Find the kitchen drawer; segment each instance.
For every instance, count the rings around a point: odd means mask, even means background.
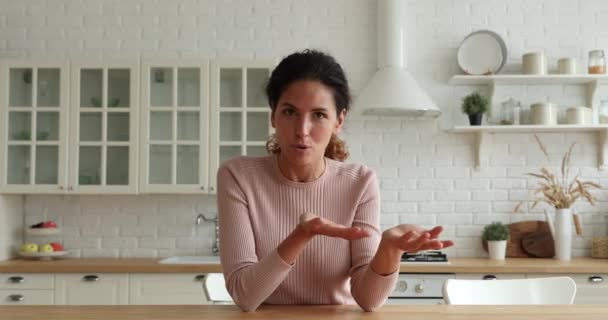
[[[86,273],[88,274],[57,274],[56,279],[55,302],[59,305],[124,305],[128,304],[128,274],[122,274]]]
[[[482,280],[503,279],[522,279],[526,278],[526,274],[508,273],[481,273],[475,274],[477,273],[466,274],[460,273],[462,274],[456,274],[456,279]]]
[[[32,290],[10,289],[0,289],[0,305],[54,305],[54,290]]]
[[[129,274],[129,304],[142,305],[198,305],[207,303],[202,287],[205,274],[197,273],[161,274],[146,274]]]
[[[575,281],[577,288],[574,304],[608,304],[608,274],[528,274],[527,278],[538,278],[549,277],[566,276],[571,278]]]
[[[2,273],[0,276],[0,289],[54,289],[54,274],[16,274]]]

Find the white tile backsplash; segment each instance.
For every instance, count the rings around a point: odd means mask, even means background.
[[[478,236],[483,225],[495,220],[506,222],[543,218],[540,210],[528,215],[529,205],[524,205],[522,214],[510,213],[519,200],[530,200],[536,181],[523,175],[542,166],[543,157],[528,134],[494,134],[490,139],[480,172],[473,169],[474,136],[469,134],[450,134],[443,131],[453,123],[465,124],[467,120],[460,112],[460,98],[474,90],[487,92],[486,88],[473,86],[453,87],[446,82],[458,70],[455,58],[456,48],[465,35],[477,29],[491,29],[503,36],[509,48],[509,58],[504,70],[519,71],[522,53],[543,48],[554,69],[557,58],[567,55],[575,57],[581,70],[585,67],[588,50],[608,47],[608,1],[596,1],[512,0],[483,1],[473,0],[408,0],[407,54],[409,67],[414,76],[440,106],[444,114],[437,120],[405,120],[349,116],[343,136],[351,147],[352,161],[365,163],[376,169],[383,197],[381,222],[383,229],[395,223],[443,224],[457,245],[449,253],[458,256],[483,256]],[[250,1],[196,0],[161,1],[117,0],[83,1],[55,1],[50,5],[33,0],[18,1],[0,0],[0,57],[40,57],[53,56],[205,58],[277,59],[295,50],[311,46],[331,52],[344,65],[355,94],[372,75],[376,65],[376,0],[325,1],[315,0]],[[54,218],[65,228],[63,238],[70,250],[81,256],[166,256],[176,254],[210,254],[215,231],[211,225],[193,226],[198,212],[215,212],[215,198],[210,196],[145,195],[135,196],[25,196],[26,224]],[[597,171],[597,136],[587,133],[541,134],[554,157],[553,164],[558,167],[561,155],[572,141],[578,142],[572,161],[573,166],[580,167],[581,177],[608,185],[608,173]],[[537,101],[554,100],[566,105],[583,104],[584,87],[576,86],[508,86],[497,89],[495,102],[513,97],[527,104]],[[581,203],[585,235],[576,242],[575,255],[590,255],[590,237],[607,233],[608,196],[605,189],[597,193],[601,201],[594,208]],[[607,96],[606,88],[601,87],[600,97]]]

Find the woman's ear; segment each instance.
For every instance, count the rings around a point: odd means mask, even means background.
[[[336,134],[340,132],[344,123],[346,115],[346,109],[343,109],[338,115],[336,123],[336,127],[334,129],[334,134]]]

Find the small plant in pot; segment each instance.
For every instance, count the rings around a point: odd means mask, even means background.
[[[488,99],[477,92],[475,92],[468,95],[463,98],[462,107],[462,112],[467,114],[469,118],[470,125],[481,125],[482,119],[483,114],[488,110],[489,103]]]
[[[509,231],[508,227],[500,222],[494,222],[490,224],[485,226],[482,235],[482,239],[488,242],[488,251],[491,259],[496,260],[504,260],[506,255],[506,247],[507,241],[509,237]]]

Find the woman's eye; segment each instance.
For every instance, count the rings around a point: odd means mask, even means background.
[[[288,116],[292,116],[295,112],[291,109],[284,109],[283,112],[284,115]]]
[[[314,115],[314,117],[318,119],[323,119],[328,117],[324,114],[326,113],[319,112],[316,112]]]

